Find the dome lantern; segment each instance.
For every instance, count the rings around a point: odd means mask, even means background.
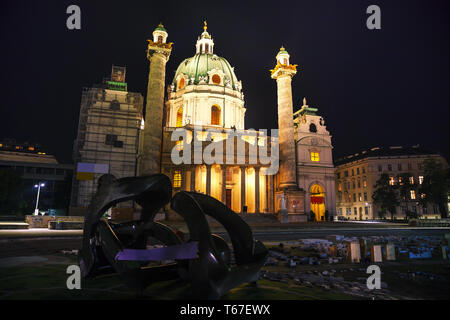
[[[168,34],[161,22],[155,29],[153,32],[153,42],[156,43],[166,43],[166,42],[168,35]]]
[[[213,54],[213,51],[214,43],[212,39],[210,34],[207,31],[207,23],[208,22],[204,21],[204,25],[203,27],[204,31],[198,39],[196,45],[196,54],[202,53],[203,54]]]

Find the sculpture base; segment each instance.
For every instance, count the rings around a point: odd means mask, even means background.
[[[296,223],[307,222],[307,218],[305,214],[299,214],[293,213],[289,214],[286,210],[280,210],[277,215],[277,219],[282,223]]]

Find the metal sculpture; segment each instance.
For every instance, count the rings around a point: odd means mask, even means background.
[[[79,262],[83,277],[91,277],[111,273],[118,273],[128,287],[141,292],[150,284],[160,281],[180,278],[191,284],[192,297],[201,298],[217,299],[233,288],[244,282],[257,282],[259,270],[264,263],[267,255],[267,250],[261,242],[254,240],[250,227],[235,213],[220,202],[213,198],[202,194],[189,192],[178,192],[171,200],[172,190],[170,179],[161,173],[149,176],[116,179],[113,175],[105,175],[100,178],[97,192],[88,208],[85,220],[82,249],[79,254]],[[170,202],[171,208],[184,218],[188,226],[190,239],[184,243],[171,228],[161,223],[153,221],[156,213]],[[106,211],[118,203],[133,200],[142,207],[141,216],[139,220],[116,224],[102,218]],[[211,233],[207,220],[205,215],[209,215],[221,223],[230,235],[236,264],[231,263],[232,252],[224,239]],[[159,240],[166,247],[154,249],[147,249],[149,237]],[[149,261],[162,261],[168,259],[172,262],[157,266],[148,266]]]

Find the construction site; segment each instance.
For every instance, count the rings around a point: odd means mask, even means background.
[[[111,174],[116,178],[135,176],[137,172],[137,158],[140,132],[143,127],[143,97],[141,93],[128,92],[125,80],[126,67],[112,66],[111,78],[105,78],[101,84],[88,88],[83,88],[81,102],[77,137],[74,142],[73,158],[75,166],[72,188],[71,201],[69,215],[84,216],[87,208],[97,190],[98,180],[103,174]],[[108,213],[113,216],[117,214],[133,217],[133,202],[124,202],[119,204]]]

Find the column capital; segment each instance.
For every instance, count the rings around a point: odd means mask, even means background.
[[[147,40],[148,42],[147,55],[147,59],[150,60],[155,53],[158,53],[164,55],[166,59],[166,63],[169,60],[172,49],[172,44],[174,43],[160,43],[154,42],[151,40]]]

